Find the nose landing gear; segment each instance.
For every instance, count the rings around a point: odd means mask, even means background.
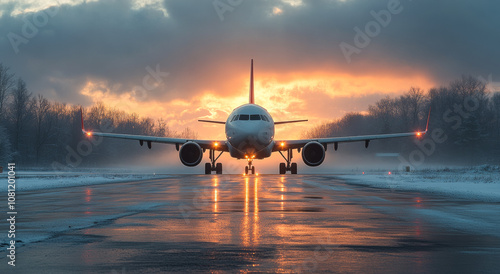
[[[216,174],[222,174],[222,163],[216,163],[216,162],[222,154],[223,152],[222,150],[219,155],[216,158],[215,155],[215,150],[211,149],[210,150],[210,163],[206,163],[205,166],[205,174],[211,174],[213,170],[214,172],[215,170]]]
[[[250,171],[252,173],[250,174],[255,174],[255,166],[252,165],[253,159],[247,159],[248,161],[248,166],[245,166],[245,175],[248,175]]]
[[[286,174],[287,171],[290,171],[292,175],[293,174],[297,174],[297,163],[291,163],[292,157],[293,159],[292,149],[288,149],[287,152],[287,156],[286,158],[280,150],[279,152],[284,159],[285,159],[286,163],[280,163],[279,168],[279,174]]]

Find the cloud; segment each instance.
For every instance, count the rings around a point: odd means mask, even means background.
[[[457,0],[439,1],[425,0],[400,2],[401,12],[392,15],[389,23],[358,53],[351,55],[351,63],[347,62],[339,46],[343,42],[354,45],[356,27],[364,30],[367,24],[375,20],[373,14],[387,9],[392,0],[355,0],[281,1],[247,0],[225,12],[222,22],[214,7],[214,0],[121,1],[66,1],[58,7],[56,15],[48,17],[47,23],[37,28],[37,34],[18,46],[19,51],[16,55],[8,36],[9,32],[21,35],[26,22],[33,24],[35,16],[40,16],[52,2],[48,1],[36,4],[30,1],[19,1],[0,4],[2,12],[0,20],[0,61],[24,78],[32,92],[41,93],[51,99],[72,103],[91,104],[98,95],[109,103],[130,101],[132,106],[161,110],[163,115],[170,117],[176,115],[169,106],[181,101],[199,110],[199,114],[220,118],[239,104],[246,102],[250,59],[254,57],[256,69],[255,74],[261,88],[259,98],[275,97],[279,94],[296,96],[270,100],[267,106],[280,115],[302,116],[298,109],[321,119],[365,106],[367,101],[354,102],[348,109],[344,104],[336,104],[348,98],[368,98],[375,100],[380,94],[401,92],[412,86],[428,87],[446,83],[462,74],[481,75],[485,78],[492,73],[494,81],[499,73],[496,62],[499,58],[496,48],[500,39],[495,33],[500,21],[497,12],[500,2]],[[169,73],[160,81],[152,81],[150,69]],[[145,88],[144,78],[149,76],[146,92],[137,97],[137,87]],[[340,110],[332,112],[327,111],[328,102]],[[95,90],[89,93],[89,82]],[[310,108],[321,104],[320,110]],[[206,106],[207,100],[211,102],[211,107]],[[222,112],[214,111],[221,106]]]

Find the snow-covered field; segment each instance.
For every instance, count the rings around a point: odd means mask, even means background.
[[[460,168],[429,169],[425,169],[408,172],[369,172],[336,176],[348,182],[372,187],[406,191],[414,191],[430,193],[472,200],[476,200],[488,202],[500,202],[500,166],[496,166],[484,165],[484,166]]]
[[[42,170],[16,170],[15,178],[16,182],[16,191],[22,191],[57,188],[61,187],[80,186],[108,183],[123,182],[138,180],[155,179],[169,177],[168,175],[163,174],[132,172],[131,170],[115,169],[83,169],[67,172],[58,172]],[[7,173],[4,169],[4,173],[0,174],[0,180],[7,180]],[[7,192],[7,187],[0,188],[0,192]]]

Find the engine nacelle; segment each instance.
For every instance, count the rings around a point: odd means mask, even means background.
[[[302,150],[302,158],[304,163],[309,166],[318,166],[324,161],[325,157],[325,147],[321,144],[320,143],[315,141],[311,141],[304,146]]]
[[[190,141],[182,145],[179,151],[179,156],[181,161],[184,165],[192,167],[197,165],[201,162],[203,154],[203,151],[199,144]]]

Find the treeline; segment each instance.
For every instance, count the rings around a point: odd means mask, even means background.
[[[395,98],[385,97],[369,107],[367,113],[349,113],[337,120],[316,127],[304,134],[307,138],[394,133],[424,130],[429,110],[431,109],[429,132],[421,141],[411,141],[406,138],[375,141],[370,142],[370,151],[375,153],[390,152],[399,153],[404,160],[416,165],[433,163],[452,164],[500,164],[500,92],[488,92],[485,82],[475,77],[469,76],[464,76],[443,87],[433,88],[426,92],[418,87],[412,87],[405,94]],[[365,146],[347,146],[350,153],[360,152]]]
[[[49,101],[41,95],[32,95],[22,78],[18,78],[0,63],[0,166],[6,166],[7,162],[13,161],[19,166],[56,167],[60,169],[68,167],[106,165],[119,162],[123,159],[128,159],[145,151],[139,144],[111,139],[86,139],[81,132],[80,106]],[[85,127],[90,129],[120,133],[187,138],[195,138],[197,134],[188,128],[179,133],[170,129],[163,119],[155,120],[148,118],[141,118],[135,114],[130,114],[107,107],[101,102],[91,107],[83,108],[83,114],[85,118]]]

